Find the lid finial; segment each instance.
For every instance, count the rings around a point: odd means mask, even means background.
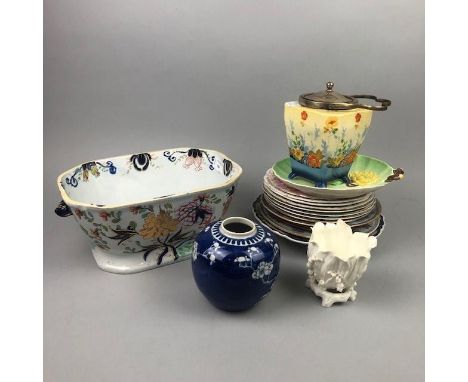
[[[331,92],[333,90],[334,84],[334,83],[330,81],[326,83],[327,91],[327,92]]]

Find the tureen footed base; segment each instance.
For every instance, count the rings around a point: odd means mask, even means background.
[[[158,262],[162,252],[162,250],[150,252],[147,256],[145,261],[143,257],[143,253],[131,253],[125,254],[108,252],[96,246],[92,248],[92,252],[99,268],[107,272],[119,274],[129,274],[141,272],[190,259],[193,251],[193,241],[189,241],[177,248],[177,259],[172,249],[168,249],[168,251],[161,259],[160,265]]]
[[[313,291],[315,295],[322,298],[322,307],[331,307],[334,303],[339,302],[346,302],[349,300],[354,301],[356,300],[357,292],[352,287],[347,290],[342,292],[332,292],[328,291],[320,286],[315,280],[313,281],[307,279],[305,285]]]

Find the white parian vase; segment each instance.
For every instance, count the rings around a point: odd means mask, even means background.
[[[355,290],[356,284],[366,270],[371,255],[370,251],[377,246],[377,239],[365,233],[357,232],[353,233],[351,227],[342,220],[338,220],[337,223],[316,223],[312,229],[312,234],[308,246],[308,259],[307,263],[308,277],[306,284],[316,295],[322,298],[322,306],[329,307],[338,302],[355,301],[357,293]]]

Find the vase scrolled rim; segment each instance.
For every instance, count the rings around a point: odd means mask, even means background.
[[[317,222],[312,228],[312,233],[309,242],[309,246],[316,246],[318,250],[312,253],[329,253],[342,260],[347,261],[354,257],[363,257],[369,259],[371,254],[370,251],[377,246],[377,239],[373,236],[369,236],[369,234],[361,232],[353,232],[350,226],[344,221],[340,219],[335,223],[327,223]]]

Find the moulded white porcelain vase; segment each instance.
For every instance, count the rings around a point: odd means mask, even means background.
[[[357,293],[355,289],[356,283],[367,269],[367,265],[371,255],[370,251],[377,246],[377,239],[365,233],[357,232],[353,233],[350,226],[340,219],[336,223],[316,223],[312,229],[312,234],[308,246],[308,278],[305,285],[313,290],[316,295],[322,298],[322,306],[329,307],[338,302],[355,301]]]

